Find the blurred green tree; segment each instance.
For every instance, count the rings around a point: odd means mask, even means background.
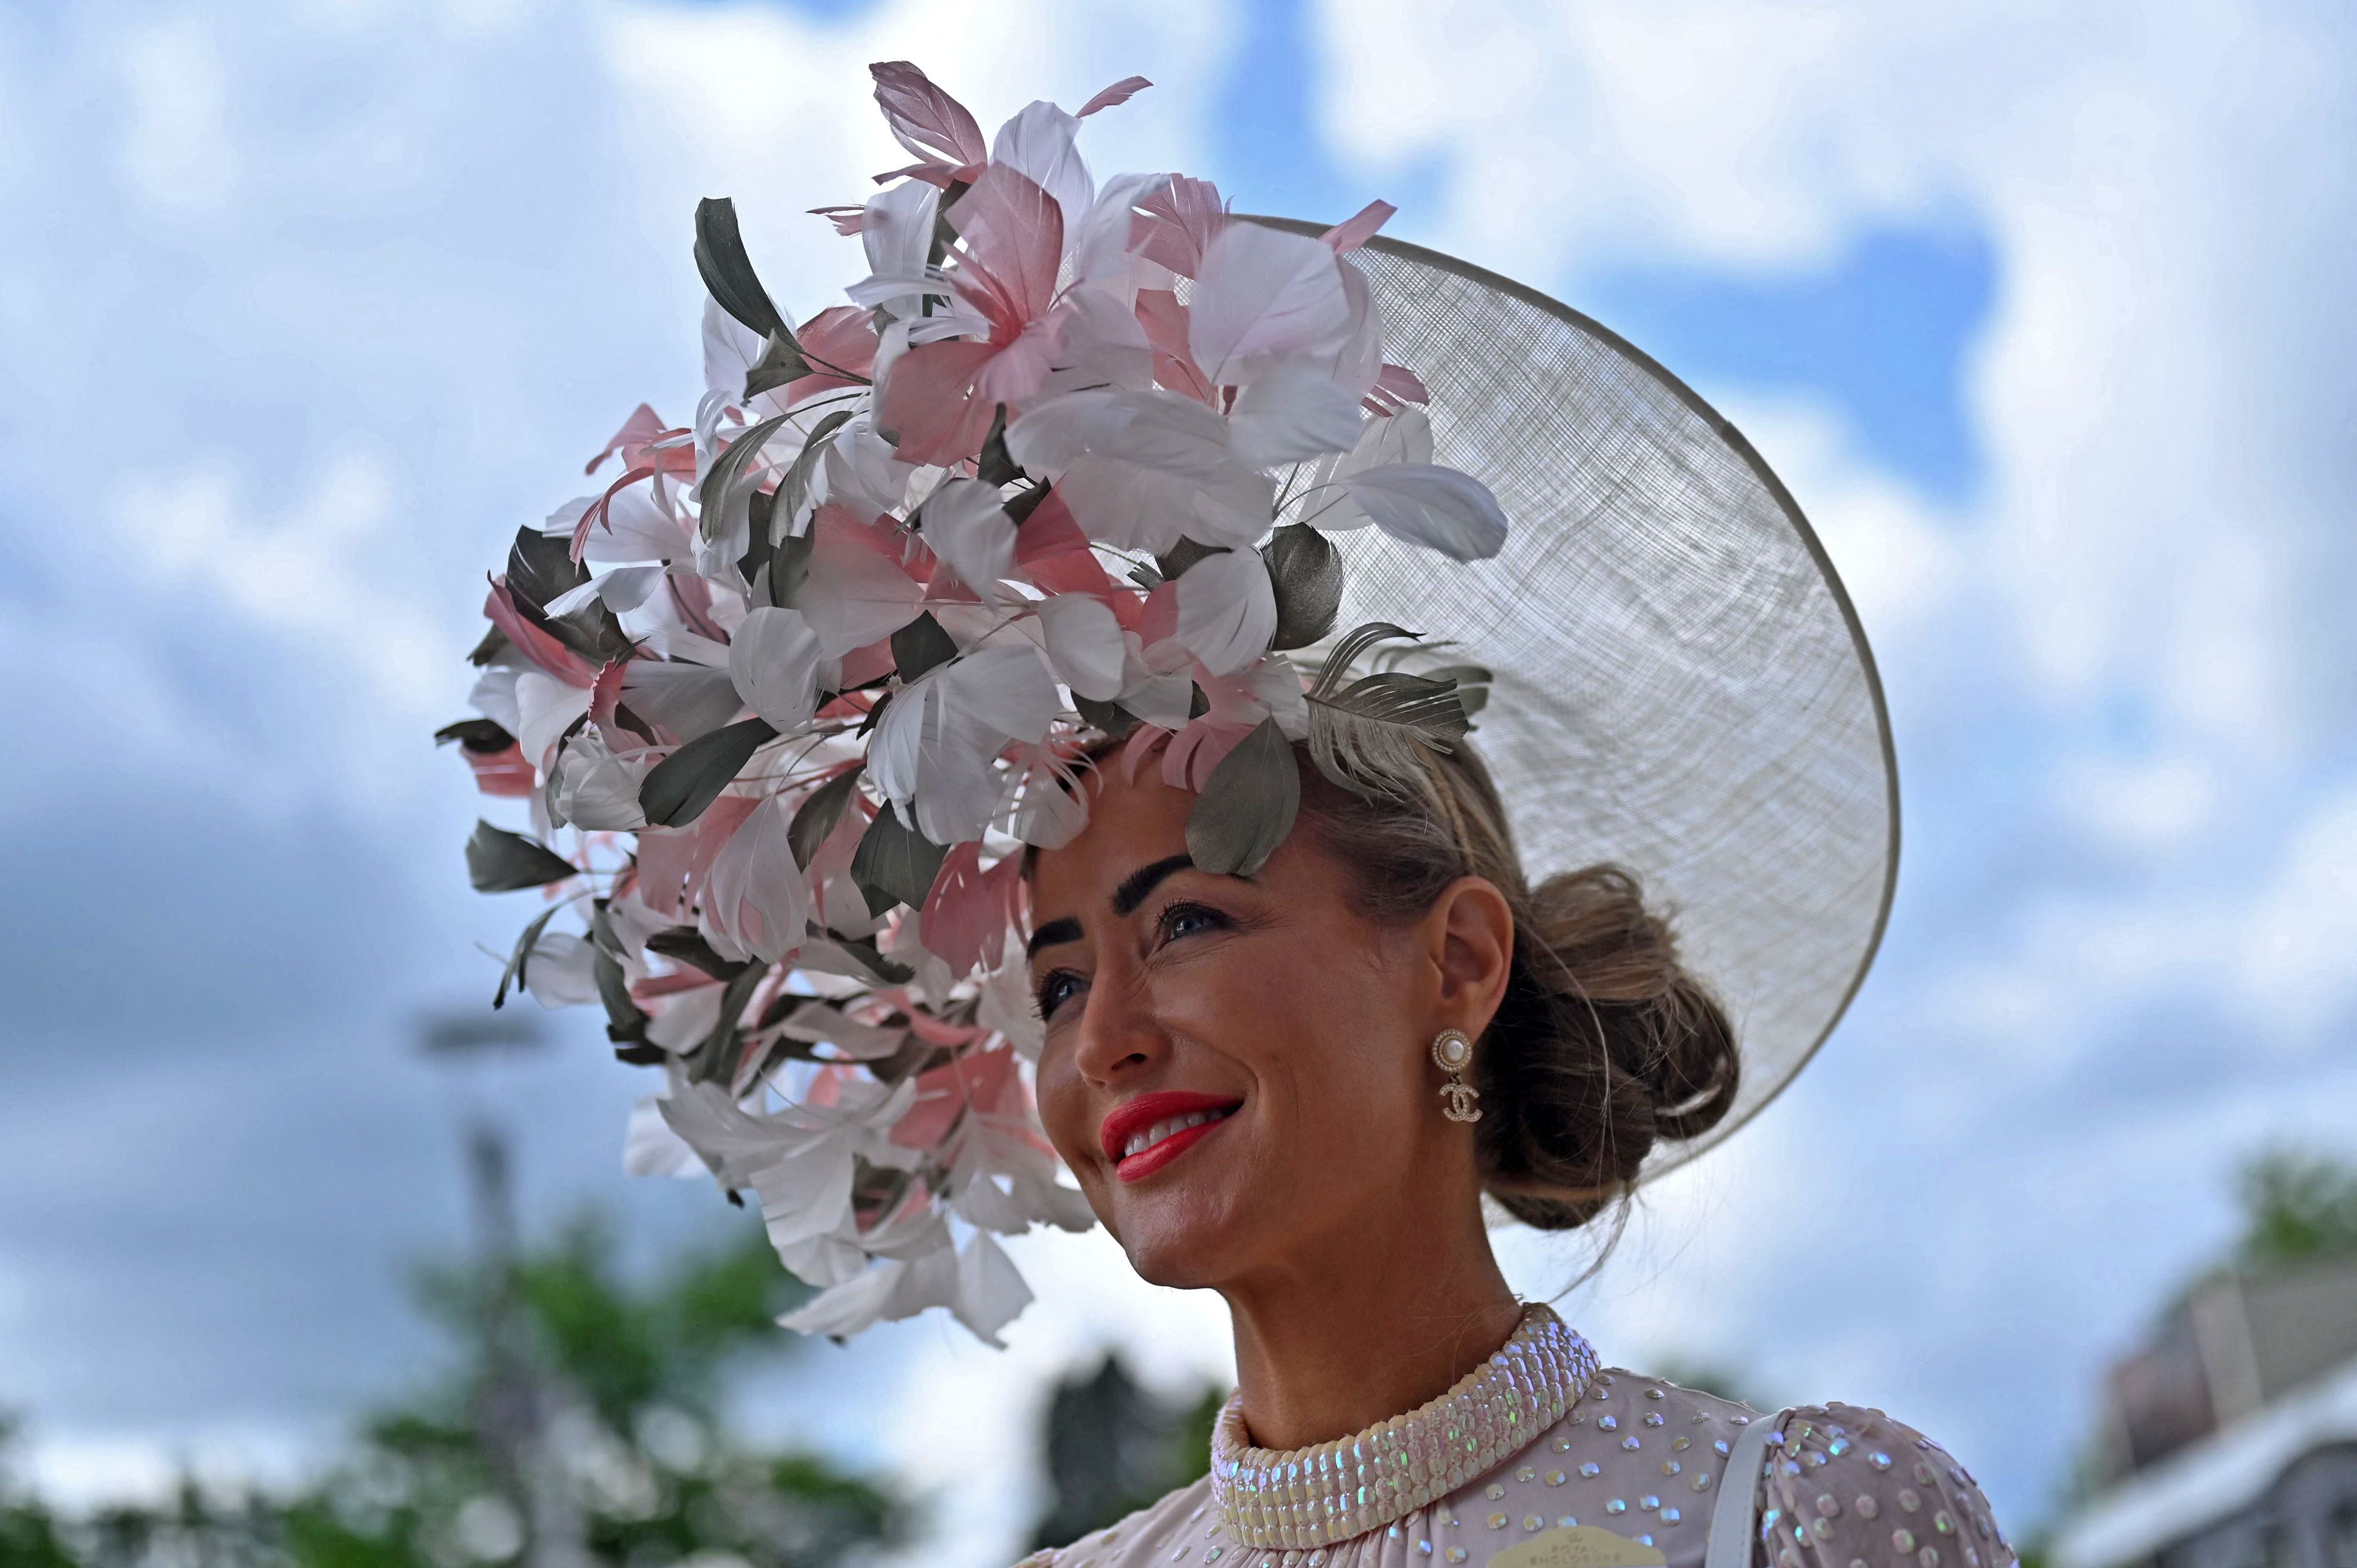
[[[38,1495],[19,1485],[7,1461],[16,1435],[16,1423],[0,1413],[0,1568],[75,1568],[75,1560],[63,1540],[59,1521]]]
[[[2281,1147],[2261,1153],[2245,1163],[2237,1177],[2244,1224],[2233,1260],[2245,1271],[2257,1272],[2334,1259],[2357,1257],[2357,1163],[2313,1149]]]
[[[225,1496],[186,1481],[170,1501],[64,1520],[0,1472],[0,1568],[829,1568],[907,1537],[910,1509],[888,1487],[806,1452],[771,1452],[746,1443],[727,1423],[723,1383],[729,1370],[798,1345],[772,1321],[807,1290],[780,1269],[761,1232],[680,1256],[641,1283],[625,1275],[608,1227],[589,1216],[503,1267],[435,1268],[420,1274],[417,1299],[456,1349],[449,1373],[365,1422],[354,1453],[312,1486],[291,1497]]]
[[[624,1279],[608,1226],[590,1216],[505,1270],[433,1270],[422,1277],[418,1299],[461,1352],[452,1378],[370,1422],[357,1459],[283,1511],[285,1553],[300,1568],[449,1568],[520,1562],[531,1568],[654,1568],[695,1557],[747,1568],[819,1568],[905,1534],[908,1509],[888,1490],[810,1454],[760,1452],[737,1438],[724,1418],[721,1375],[729,1367],[797,1345],[773,1320],[807,1291],[779,1268],[762,1233],[683,1257],[642,1286]]]
[[[1043,1433],[1045,1464],[1054,1499],[1035,1528],[1031,1549],[1062,1545],[1111,1523],[1201,1477],[1208,1469],[1211,1430],[1225,1396],[1208,1384],[1193,1398],[1168,1399],[1140,1384],[1117,1356],[1106,1354],[1092,1370],[1075,1370],[1058,1381],[1051,1394]]]

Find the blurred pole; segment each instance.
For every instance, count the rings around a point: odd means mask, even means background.
[[[494,1474],[526,1524],[525,1568],[587,1568],[585,1520],[554,1439],[552,1420],[560,1392],[543,1376],[529,1321],[518,1294],[520,1239],[511,1140],[495,1115],[472,1101],[465,1115],[463,1144],[476,1240],[487,1352],[486,1379],[477,1396],[478,1441]],[[468,1012],[429,1020],[423,1041],[428,1053],[464,1070],[500,1052],[535,1047],[543,1036],[530,1015],[486,1015]]]

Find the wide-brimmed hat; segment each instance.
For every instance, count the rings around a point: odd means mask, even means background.
[[[1478,476],[1513,524],[1499,554],[1478,568],[1436,572],[1431,557],[1374,530],[1336,536],[1346,569],[1340,624],[1391,620],[1433,629],[1491,675],[1478,736],[1533,879],[1604,860],[1629,865],[1674,912],[1686,962],[1719,993],[1736,1024],[1742,1057],[1741,1088],[1730,1113],[1699,1139],[1657,1144],[1643,1175],[1654,1176],[1725,1139],[1783,1089],[1833,1029],[1872,963],[1896,887],[1900,825],[1896,768],[1882,690],[1864,630],[1832,562],[1793,498],[1742,434],[1674,375],[1607,328],[1537,291],[1428,248],[1376,236],[1355,253],[1384,319],[1386,354],[1416,368],[1428,390],[1435,460]],[[1249,220],[1302,234],[1319,226],[1278,217]]]
[[[867,263],[843,303],[796,320],[770,300],[724,199],[696,212],[706,392],[685,424],[639,408],[589,468],[619,456],[620,476],[520,532],[489,596],[474,717],[449,726],[487,792],[524,801],[525,832],[479,823],[468,862],[484,891],[544,891],[496,990],[602,1007],[619,1056],[663,1072],[630,1131],[630,1169],[705,1176],[758,1206],[781,1260],[822,1292],[786,1323],[834,1335],[941,1305],[989,1340],[1029,1297],[995,1236],[1092,1219],[1039,1129],[1029,1083],[1041,1031],[1020,961],[1025,851],[1067,843],[1085,822],[1089,767],[1149,768],[1197,794],[1187,843],[1205,870],[1251,872],[1290,832],[1300,798],[1296,746],[1336,785],[1374,797],[1429,787],[1426,764],[1480,726],[1479,741],[1533,876],[1609,860],[1634,868],[1677,915],[1688,961],[1727,1003],[1743,1045],[1742,1091],[1720,1138],[1776,1093],[1833,1026],[1873,954],[1895,874],[1896,802],[1886,721],[1867,649],[1830,564],[1791,499],[1736,431],[1650,360],[1570,309],[1472,266],[1380,237],[1386,203],[1331,227],[1232,215],[1209,183],[1167,173],[1093,180],[1077,149],[1082,122],[1146,85],[1122,81],[1073,113],[1035,102],[985,142],[973,116],[905,61],[873,67],[888,124],[918,159],[862,206],[823,209]],[[1655,1155],[1650,1176],[1712,1139]]]

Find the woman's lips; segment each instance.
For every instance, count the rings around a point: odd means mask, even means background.
[[[1223,1115],[1213,1120],[1189,1127],[1162,1138],[1142,1153],[1122,1158],[1116,1165],[1116,1175],[1123,1182],[1135,1182],[1157,1172],[1223,1125],[1229,1116]]]
[[[1158,1172],[1222,1124],[1243,1103],[1237,1098],[1162,1090],[1126,1101],[1107,1117],[1101,1130],[1101,1146],[1123,1182],[1135,1182]]]

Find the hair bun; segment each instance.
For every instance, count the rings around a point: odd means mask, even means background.
[[[1491,1196],[1526,1222],[1551,1230],[1577,1226],[1630,1187],[1657,1140],[1692,1138],[1714,1127],[1733,1103],[1739,1079],[1739,1055],[1731,1023],[1707,987],[1683,967],[1669,920],[1646,906],[1637,875],[1620,866],[1601,865],[1551,877],[1532,891],[1518,927],[1513,971],[1506,997],[1483,1042],[1485,1106],[1498,1106],[1495,1127],[1483,1123]]]

